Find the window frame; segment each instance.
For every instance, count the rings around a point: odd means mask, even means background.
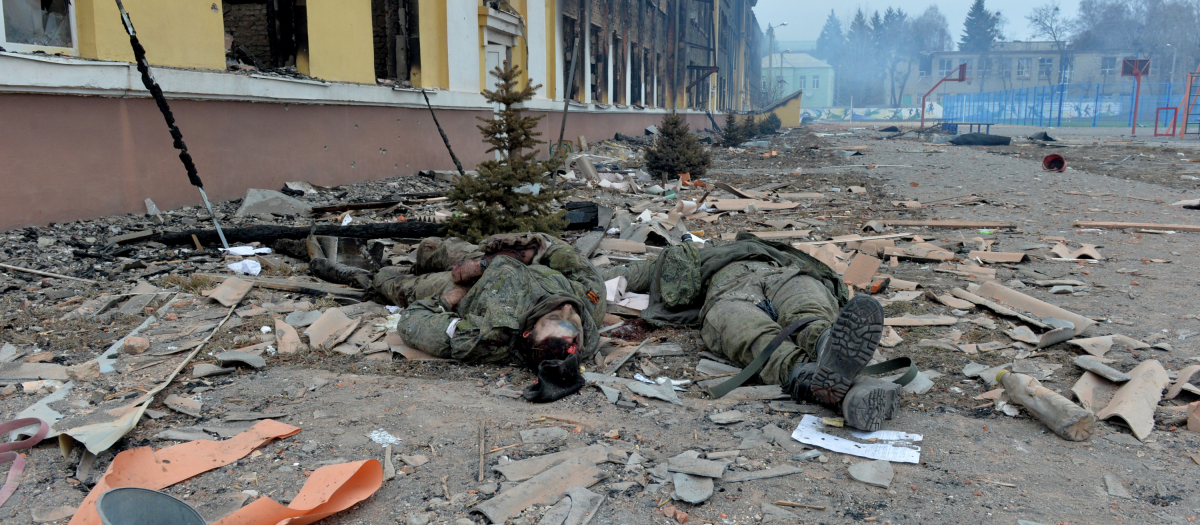
[[[1013,76],[1012,63],[1012,59],[1007,57],[1002,57],[994,60],[993,64],[995,73],[993,74],[998,78],[1010,78]]]
[[[1037,66],[1037,79],[1040,80],[1045,79],[1050,80],[1053,78],[1054,68],[1054,57],[1038,57]],[[1044,64],[1047,67],[1043,67]]]
[[[1114,75],[1116,74],[1117,62],[1117,56],[1105,56],[1101,57],[1100,70],[1101,75],[1105,76]],[[1107,65],[1106,62],[1110,62]]]
[[[815,74],[812,78],[812,88],[815,90],[820,88],[820,76]]]
[[[954,64],[955,58],[938,58],[938,78],[943,78],[950,74],[957,65]]]
[[[1031,78],[1031,72],[1033,64],[1033,60],[1032,57],[1018,57],[1017,59],[1016,78],[1027,79]]]
[[[0,0],[0,44],[6,51],[20,53],[28,53],[43,52],[49,54],[58,54],[72,56],[79,56],[79,49],[76,7],[74,1],[66,1],[72,46],[68,47],[35,45],[8,41],[6,34],[3,2]]]

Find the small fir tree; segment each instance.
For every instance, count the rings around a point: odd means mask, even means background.
[[[646,166],[652,175],[659,175],[665,183],[668,177],[674,177],[684,173],[689,173],[693,180],[704,176],[711,162],[710,152],[703,148],[695,136],[690,133],[690,127],[682,117],[675,112],[665,115],[660,125],[660,135],[653,147],[648,149],[645,156]]]
[[[498,151],[503,159],[486,161],[477,165],[478,177],[460,177],[447,196],[457,202],[460,213],[448,221],[448,230],[463,238],[475,241],[497,233],[543,232],[557,233],[566,225],[565,211],[552,211],[552,203],[564,195],[563,191],[550,187],[548,173],[553,173],[561,161],[557,156],[543,162],[537,162],[534,147],[543,141],[536,139],[542,134],[534,130],[542,117],[525,117],[515,105],[530,100],[541,85],[528,85],[523,89],[517,89],[517,80],[521,74],[521,68],[507,63],[491,72],[497,79],[495,90],[484,90],[483,94],[489,102],[501,104],[503,108],[495,118],[481,120],[487,124],[477,126],[490,147],[487,152]],[[540,191],[517,193],[518,188],[540,185]]]
[[[725,128],[722,135],[722,143],[727,147],[736,147],[747,139],[747,132],[741,124],[737,122],[736,116],[731,112],[727,112],[725,119]]]
[[[782,126],[782,121],[773,111],[769,115],[758,123],[759,134],[772,134],[779,130]]]
[[[759,134],[759,126],[752,115],[746,115],[741,125],[744,131],[745,139],[749,139],[757,137]]]

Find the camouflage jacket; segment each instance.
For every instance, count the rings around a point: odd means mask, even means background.
[[[522,318],[545,301],[565,296],[579,308],[584,330],[584,343],[580,358],[589,359],[597,351],[599,344],[599,329],[606,313],[605,286],[594,266],[570,245],[548,235],[533,234],[545,242],[529,266],[507,256],[498,256],[491,262],[463,299],[451,310],[438,298],[423,299],[415,302],[402,313],[398,328],[401,335],[410,346],[437,355],[467,362],[505,363],[514,357],[512,347],[520,335]],[[454,326],[452,338],[445,333],[455,319],[460,319]]]

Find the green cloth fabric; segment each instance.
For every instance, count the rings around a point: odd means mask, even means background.
[[[818,260],[783,243],[760,239],[742,232],[734,242],[721,246],[708,247],[697,250],[690,242],[668,248],[656,260],[640,261],[604,270],[605,281],[623,275],[627,280],[627,291],[650,294],[650,305],[640,316],[656,326],[699,326],[702,320],[702,308],[705,297],[703,290],[708,288],[714,276],[729,265],[743,261],[763,261],[773,266],[794,268],[797,275],[806,275],[821,283],[836,301],[839,310],[849,299],[849,291],[836,273]]]
[[[570,245],[545,234],[526,234],[522,239],[537,238],[544,244],[529,266],[504,255],[495,257],[457,306],[450,310],[439,295],[404,297],[409,305],[401,314],[397,331],[408,345],[435,356],[481,363],[502,363],[514,360],[514,346],[520,336],[522,317],[547,299],[556,296],[567,296],[584,308],[580,313],[584,330],[584,342],[580,357],[584,361],[593,357],[599,346],[599,330],[606,312],[605,287],[597,270]],[[392,287],[415,294],[439,290],[438,283],[450,283],[449,272],[415,277],[417,284]],[[453,338],[446,331],[457,318]],[[492,247],[497,244],[490,239],[483,244]]]
[[[823,263],[784,244],[741,234],[734,243],[695,250],[687,245],[669,248],[655,260],[640,261],[606,269],[602,272],[605,281],[620,276],[626,277],[628,292],[650,293],[650,307],[642,312],[641,317],[656,325],[700,326],[702,339],[708,348],[744,366],[748,365],[786,325],[804,317],[817,316],[824,320],[812,323],[794,334],[777,348],[759,373],[761,380],[768,384],[783,384],[796,364],[815,360],[816,339],[835,319],[849,298],[849,291],[836,273]],[[768,301],[778,315],[775,320],[758,304]]]
[[[812,316],[821,318],[793,334],[777,348],[758,373],[761,381],[767,384],[783,384],[796,365],[815,360],[816,342],[821,333],[832,324],[841,309],[838,301],[822,282],[800,272],[796,267],[776,267],[761,261],[744,261],[734,263],[724,268],[715,275],[708,289],[702,312],[701,338],[710,350],[744,366],[753,361],[785,326],[799,319]],[[775,320],[758,305],[764,301],[770,302],[778,316]]]

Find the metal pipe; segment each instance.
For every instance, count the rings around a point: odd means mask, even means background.
[[[203,183],[199,177],[198,172],[183,140],[182,134],[177,125],[161,88],[154,79],[150,71],[145,49],[138,39],[130,18],[123,5],[121,0],[115,0],[125,29],[129,36],[135,59],[144,86],[150,92],[165,120],[173,140],[173,146],[180,151],[179,157],[184,166],[190,183],[198,189],[205,207],[209,212],[217,232],[225,249],[229,249],[216,215],[211,206],[203,187]]]

